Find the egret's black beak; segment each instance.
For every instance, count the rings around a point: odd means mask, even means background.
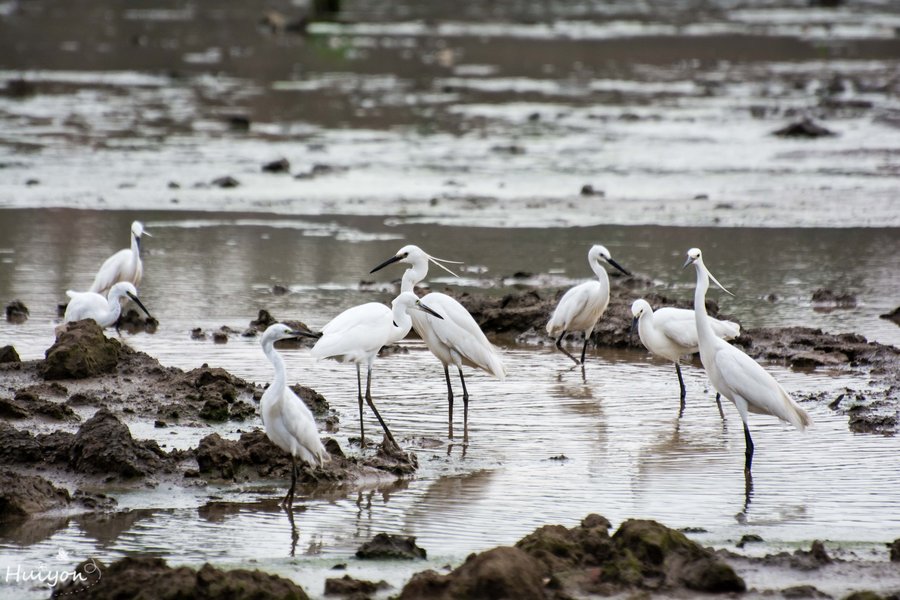
[[[420,310],[430,314],[442,320],[444,320],[442,316],[419,301],[413,306]]]
[[[690,256],[688,256],[682,268],[683,269],[687,268],[688,266],[694,262],[694,259]]]
[[[609,264],[620,271],[626,275],[631,276],[631,273],[629,272],[615,261],[614,259],[610,258],[606,259],[605,259]]]
[[[375,272],[389,265],[401,260],[400,256],[395,255],[377,266],[370,271],[370,274]]]
[[[152,318],[149,312],[142,303],[137,296],[130,292],[126,292],[126,295],[140,307],[147,316],[148,318]]]
[[[293,330],[287,333],[295,338],[306,337],[317,339],[323,337],[321,332],[318,333],[310,331],[298,330]]]
[[[630,330],[630,337],[629,342],[633,342],[634,335],[635,331],[638,327],[639,317],[633,317],[632,324]]]

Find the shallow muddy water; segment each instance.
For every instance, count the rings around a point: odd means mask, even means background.
[[[0,0],[0,301],[23,300],[32,314],[23,325],[0,322],[0,345],[13,344],[25,360],[40,358],[51,343],[65,289],[86,289],[102,260],[125,244],[130,221],[140,218],[155,237],[144,239],[141,298],[160,323],[157,333],[123,337],[128,344],[185,370],[208,363],[260,384],[272,376],[256,340],[233,336],[224,345],[190,339],[190,329],[244,328],[260,309],[319,328],[342,309],[371,300],[388,301],[399,266],[371,276],[367,272],[408,242],[444,258],[464,261],[459,280],[432,269],[430,287],[456,286],[500,295],[514,286],[570,285],[588,277],[587,248],[601,242],[624,267],[654,280],[653,292],[689,299],[695,277],[680,269],[686,249],[699,245],[711,270],[736,296],[709,294],[745,327],[807,325],[898,346],[900,327],[877,316],[894,310],[900,298],[900,150],[897,133],[900,120],[900,4],[875,0],[829,9],[802,2],[490,2],[347,2],[338,20],[312,23],[305,36],[261,26],[257,6],[236,0],[215,3]],[[500,339],[511,373],[504,383],[472,373],[471,443],[466,450],[446,440],[446,395],[439,363],[417,342],[375,364],[375,398],[396,434],[419,455],[420,471],[411,481],[373,483],[306,498],[292,525],[272,503],[287,482],[110,492],[124,511],[113,515],[40,518],[0,533],[0,563],[66,567],[90,555],[105,561],[130,553],[156,553],[178,563],[257,567],[293,578],[316,598],[338,562],[353,576],[399,584],[425,564],[362,563],[351,558],[358,545],[380,531],[416,535],[434,568],[458,564],[470,552],[515,541],[544,523],[574,524],[591,511],[612,519],[654,518],[674,527],[701,527],[692,538],[729,548],[746,532],[767,540],[750,554],[807,546],[815,537],[842,542],[842,552],[870,558],[900,534],[897,438],[849,433],[846,420],[815,400],[803,402],[817,426],[803,435],[764,417],[750,419],[757,445],[752,494],[746,495],[740,420],[728,405],[724,427],[701,369],[687,367],[687,411],[678,421],[675,369],[640,352],[591,351],[584,376],[549,348]],[[324,394],[341,416],[340,445],[356,432],[353,367],[311,360],[306,350],[287,350],[289,377]],[[868,385],[844,370],[803,372],[766,365],[797,398]],[[131,420],[133,435],[157,439],[166,449],[191,447],[212,430],[236,438],[236,425],[159,429]],[[772,132],[808,116],[837,135],[812,139],[776,137]],[[811,302],[819,287],[856,296],[857,307],[827,311]],[[817,587],[838,597],[857,582],[838,577]],[[298,3],[278,0],[268,3],[290,21],[302,15]],[[41,590],[7,586],[0,578],[0,597],[42,596]],[[750,586],[790,585],[765,573],[744,573]],[[260,166],[283,157],[290,163],[286,173],[264,173]],[[233,176],[235,188],[213,183]]]
[[[180,563],[257,566],[292,577],[315,595],[335,564],[349,561],[352,576],[387,579],[397,585],[424,565],[367,565],[352,560],[354,549],[380,531],[415,535],[435,568],[458,562],[470,552],[513,542],[546,522],[571,525],[590,512],[602,513],[615,523],[632,516],[657,519],[674,527],[703,527],[696,540],[730,547],[746,532],[763,536],[767,550],[800,547],[817,538],[843,542],[867,556],[898,532],[897,438],[849,433],[845,419],[816,401],[804,403],[817,425],[804,435],[766,418],[751,418],[757,450],[749,503],[742,472],[743,438],[737,413],[728,404],[723,426],[703,372],[695,365],[685,369],[688,394],[686,415],[678,420],[677,380],[672,366],[637,351],[591,351],[584,376],[550,347],[517,347],[512,340],[501,340],[511,376],[503,382],[472,373],[470,443],[467,450],[446,440],[446,396],[440,365],[419,342],[410,340],[407,352],[377,360],[373,394],[396,436],[419,455],[420,470],[413,479],[394,484],[373,483],[302,499],[306,510],[295,515],[296,540],[286,515],[273,505],[286,482],[114,492],[124,513],[113,517],[42,518],[3,534],[1,560],[49,561],[61,547],[71,556],[107,559],[134,552],[154,552]],[[145,277],[140,296],[160,322],[158,332],[124,337],[128,344],[185,370],[208,363],[260,384],[269,380],[271,369],[255,340],[232,336],[226,345],[189,339],[191,327],[243,329],[260,308],[319,327],[343,307],[391,294],[358,290],[368,271],[408,240],[451,259],[465,259],[462,282],[503,294],[504,277],[518,270],[555,274],[561,284],[586,277],[585,250],[592,241],[603,241],[623,265],[659,280],[661,292],[688,297],[692,290],[692,274],[680,271],[683,250],[690,244],[703,244],[711,269],[739,295],[718,300],[747,326],[809,324],[835,331],[861,331],[888,343],[896,341],[896,326],[875,316],[890,301],[879,293],[896,288],[892,232],[877,230],[748,230],[598,227],[560,230],[452,228],[429,225],[385,225],[384,219],[339,217],[302,219],[256,215],[217,217],[208,214],[143,213],[151,238],[144,238]],[[0,293],[24,300],[32,315],[24,325],[0,324],[0,342],[14,344],[25,358],[39,358],[52,341],[56,307],[65,288],[87,285],[98,262],[118,246],[132,213],[3,210],[4,255],[0,268]],[[307,350],[286,350],[289,378],[321,391],[340,413],[342,447],[356,431],[355,375],[351,366],[311,360]],[[857,380],[839,371],[794,372],[771,364],[769,368],[796,398],[823,391],[829,399]],[[154,438],[166,449],[191,447],[212,430],[231,437],[258,424],[156,429],[150,423],[130,422],[134,436]],[[857,309],[818,313],[809,304],[810,292],[824,281],[856,290],[862,301]],[[762,252],[749,257],[739,248],[769,248],[786,245],[778,261]],[[861,268],[852,275],[836,268],[844,252]],[[450,277],[432,272],[433,287],[449,284]],[[238,508],[206,506],[209,501],[242,502]],[[275,283],[289,287],[290,293],[278,297],[270,290]],[[380,277],[385,283],[402,272],[399,268]],[[377,423],[367,416],[368,432],[377,432]],[[456,431],[461,427],[461,406],[456,406]],[[762,298],[770,292],[780,297],[774,304]]]

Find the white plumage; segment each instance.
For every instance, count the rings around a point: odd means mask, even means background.
[[[699,348],[697,329],[693,310],[670,307],[664,307],[654,311],[646,300],[638,299],[632,304],[633,324],[637,325],[641,342],[651,353],[674,362],[680,385],[681,405],[683,410],[686,391],[679,363],[680,357],[698,352]],[[740,327],[737,323],[710,318],[710,322],[715,336],[727,340],[737,337],[740,333]]]
[[[560,345],[566,332],[583,332],[584,342],[581,354],[581,364],[584,364],[586,347],[594,328],[608,306],[610,285],[608,276],[600,261],[603,260],[626,275],[631,274],[613,260],[608,250],[603,245],[595,245],[589,250],[588,257],[589,264],[598,281],[589,281],[578,285],[570,289],[563,295],[546,326],[546,330],[551,337],[558,337],[555,345],[578,365],[579,361]]]
[[[385,345],[399,341],[407,335],[412,325],[410,311],[419,310],[440,316],[424,304],[411,292],[399,294],[392,302],[392,309],[380,303],[369,303],[353,307],[341,313],[323,328],[321,337],[310,351],[315,358],[332,358],[341,362],[348,362],[356,364],[357,375],[361,441],[365,444],[363,417],[363,398],[359,365],[365,364],[367,368],[367,381],[365,399],[381,425],[387,438],[394,446],[398,447],[389,429],[371,399],[371,378],[373,362],[379,350]]]
[[[330,459],[319,437],[314,418],[306,404],[287,386],[284,360],[274,347],[275,341],[296,337],[303,334],[293,331],[284,324],[277,323],[268,327],[261,338],[261,344],[263,352],[273,365],[275,373],[272,383],[265,391],[260,401],[260,412],[267,437],[279,448],[290,454],[292,462],[291,479],[291,487],[282,502],[282,506],[292,507],[296,478],[296,458],[304,463],[315,467]]]
[[[463,391],[464,413],[464,438],[467,438],[468,394],[462,368],[466,366],[482,370],[501,380],[505,379],[507,372],[499,350],[491,344],[472,316],[457,300],[443,293],[433,292],[423,296],[422,301],[444,318],[438,319],[421,312],[411,313],[412,325],[430,351],[442,362],[448,391],[448,423],[449,437],[453,438],[453,394],[449,373],[449,364],[457,368]],[[401,292],[412,292],[415,286],[427,276],[429,260],[446,269],[439,261],[414,245],[407,245],[400,249],[394,256],[373,269],[373,273],[388,265],[398,262],[411,265],[404,273],[401,284]]]
[[[150,314],[138,298],[136,288],[130,282],[121,282],[112,286],[107,297],[93,292],[80,292],[69,290],[65,293],[70,299],[64,314],[64,322],[72,322],[89,318],[94,320],[103,328],[115,325],[121,313],[122,301],[131,298],[149,317]]]
[[[131,226],[131,242],[130,249],[122,249],[111,256],[104,262],[96,275],[90,291],[95,293],[104,294],[117,282],[126,281],[131,283],[135,286],[139,285],[142,278],[142,261],[140,257],[140,241],[142,235],[152,236],[144,230],[141,222],[135,220]]]
[[[685,267],[693,263],[698,274],[694,300],[695,321],[698,333],[701,361],[714,387],[720,394],[733,402],[737,408],[742,419],[745,437],[745,472],[750,472],[754,448],[748,425],[748,412],[775,416],[801,430],[812,424],[809,415],[800,407],[793,400],[774,378],[755,361],[740,350],[715,335],[705,307],[705,297],[711,280],[724,289],[709,272],[703,262],[701,250],[693,248],[688,251]]]

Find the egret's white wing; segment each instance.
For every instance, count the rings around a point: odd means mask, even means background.
[[[698,338],[695,318],[693,310],[665,307],[653,312],[653,323],[662,334],[680,346],[694,349],[698,348]]]
[[[119,281],[132,281],[132,278],[126,275],[125,270],[131,261],[133,252],[129,249],[123,249],[110,256],[102,265],[98,272],[90,289],[91,292],[103,294],[107,292],[109,288]]]
[[[282,414],[282,420],[285,428],[290,435],[292,442],[292,453],[296,453],[305,461],[313,465],[320,464],[328,459],[328,454],[320,439],[313,415],[304,402],[292,391],[286,388],[283,399]]]
[[[330,334],[337,333],[356,326],[361,323],[368,321],[373,321],[383,317],[384,314],[391,315],[391,310],[386,306],[382,304],[373,302],[352,307],[342,312],[325,325],[321,330],[323,334]]]
[[[568,290],[560,300],[547,325],[547,331],[552,335],[567,330],[581,328],[573,326],[581,315],[588,314],[596,311],[600,303],[598,295],[593,293],[594,289],[597,285],[597,281],[590,281],[578,285]]]
[[[441,315],[443,319],[427,316],[427,325],[442,343],[459,354],[467,365],[484,370],[501,379],[505,377],[506,371],[497,349],[492,345],[469,312],[456,300],[442,293],[430,293],[421,302]]]
[[[77,292],[70,290],[66,292],[70,299],[65,312],[64,321],[69,322],[77,321],[87,318],[99,319],[101,315],[105,315],[108,311],[108,303],[107,299],[98,294],[90,292]]]
[[[811,422],[806,412],[798,406],[772,376],[755,361],[740,350],[723,342],[715,355],[715,363],[721,378],[730,389],[726,396],[735,394],[747,401],[749,410],[756,413],[773,415],[789,423],[802,430]]]

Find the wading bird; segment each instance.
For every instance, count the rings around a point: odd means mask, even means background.
[[[142,262],[140,256],[140,244],[142,234],[152,238],[149,232],[145,231],[141,222],[135,220],[131,226],[131,249],[122,249],[111,256],[104,262],[99,270],[89,291],[100,294],[104,294],[117,282],[127,281],[138,287],[142,278]]]
[[[711,318],[706,314],[705,299],[710,280],[727,292],[723,286],[713,277],[704,264],[701,251],[696,247],[688,251],[684,268],[691,264],[696,267],[697,280],[694,298],[695,321],[698,334],[701,361],[715,389],[722,395],[734,403],[742,419],[745,439],[745,472],[750,473],[754,448],[748,425],[748,412],[771,415],[791,424],[802,431],[811,424],[811,419],[803,409],[799,407],[774,378],[755,361],[743,352],[715,335]]]
[[[89,318],[94,320],[103,328],[109,327],[116,324],[121,313],[121,301],[129,298],[137,304],[149,318],[150,314],[138,298],[136,288],[130,282],[119,282],[112,286],[107,297],[95,292],[77,292],[69,289],[66,293],[70,300],[65,310],[64,321],[71,322]]]
[[[410,311],[424,311],[440,319],[440,315],[424,304],[412,292],[402,292],[392,302],[392,308],[376,302],[368,303],[350,308],[338,315],[322,329],[321,336],[311,350],[311,356],[318,358],[333,358],[340,362],[356,363],[361,440],[361,446],[365,447],[363,416],[363,398],[374,413],[384,431],[386,437],[395,448],[399,448],[385,422],[379,413],[371,398],[371,383],[373,362],[379,350],[385,345],[397,342],[405,337],[411,329],[412,324]],[[367,383],[364,397],[362,391],[360,369],[360,364],[365,364],[367,369]]]
[[[670,307],[664,307],[654,311],[645,299],[637,299],[632,305],[633,322],[632,331],[637,327],[642,344],[653,354],[674,362],[680,386],[680,396],[681,412],[684,412],[686,391],[679,362],[681,356],[699,352],[697,329],[693,310]],[[740,327],[737,323],[710,318],[710,323],[715,336],[727,340],[737,337],[740,333]],[[721,412],[718,393],[716,399]]]
[[[448,391],[448,436],[453,439],[453,393],[449,372],[450,363],[457,368],[463,392],[464,414],[464,440],[468,437],[467,423],[469,397],[462,369],[463,365],[483,370],[501,380],[505,378],[506,370],[498,350],[488,340],[472,316],[457,300],[443,293],[431,292],[421,299],[444,318],[438,320],[424,313],[415,313],[411,315],[413,327],[429,349],[442,362]],[[432,257],[415,245],[407,245],[400,249],[397,254],[369,271],[373,273],[395,262],[411,265],[402,276],[401,292],[413,292],[414,286],[427,276],[429,261],[455,275],[440,262],[454,262]]]
[[[277,446],[291,455],[291,485],[281,504],[291,511],[297,478],[297,458],[304,464],[316,467],[329,459],[328,453],[320,440],[313,415],[304,402],[287,386],[284,360],[274,347],[275,341],[309,335],[305,332],[294,331],[289,327],[280,323],[275,323],[267,328],[260,340],[263,352],[273,365],[275,373],[272,383],[265,391],[260,401],[260,412],[267,437]]]
[[[561,346],[562,339],[569,331],[581,331],[585,335],[580,364],[584,364],[587,344],[596,324],[607,308],[609,301],[609,279],[601,259],[626,275],[631,274],[611,258],[609,251],[603,245],[594,245],[588,252],[588,263],[599,280],[585,282],[570,289],[563,295],[546,326],[546,330],[551,337],[556,337],[556,347],[579,365],[578,360]]]

